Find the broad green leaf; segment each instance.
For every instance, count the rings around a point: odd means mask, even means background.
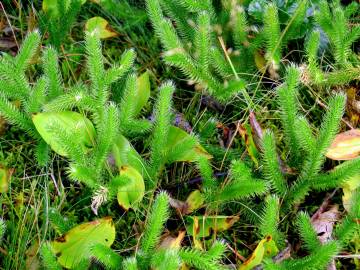
[[[85,29],[86,31],[91,33],[96,31],[99,38],[101,39],[105,39],[118,36],[118,33],[109,25],[108,21],[101,17],[94,17],[89,19],[88,19],[85,25]]]
[[[165,145],[164,146],[165,151],[166,151],[169,163],[182,161],[187,162],[193,162],[197,160],[199,156],[204,156],[209,159],[213,157],[200,145],[200,143],[196,139],[183,130],[175,126],[171,126],[169,130],[168,137]],[[183,146],[188,144],[192,140],[196,140],[192,148],[188,149],[189,148]]]
[[[351,208],[352,200],[353,196],[358,188],[360,187],[360,175],[358,174],[354,176],[349,178],[347,181],[342,184],[343,195],[342,198],[343,205],[345,209],[345,210],[349,212]]]
[[[134,105],[134,114],[137,115],[146,104],[150,96],[150,82],[148,70],[142,74],[142,75],[137,78],[137,84],[136,93],[137,99],[135,104]]]
[[[360,129],[353,129],[348,131],[338,134],[335,138],[328,150],[326,154],[327,157],[334,160],[350,160],[359,157],[360,153]]]
[[[194,190],[196,191],[191,192],[186,201],[187,209],[186,214],[190,213],[202,207],[204,203],[205,199],[203,194],[198,190]]]
[[[120,176],[124,176],[128,180],[126,183],[122,184],[118,187],[117,199],[120,206],[127,210],[130,208],[135,208],[142,199],[144,195],[145,191],[145,186],[143,178],[141,174],[135,169],[129,166],[123,166],[120,172]]]
[[[8,169],[0,166],[0,193],[4,193],[8,191],[9,183],[13,170],[14,169]]]
[[[52,16],[57,17],[59,13],[58,8],[58,0],[43,0],[42,5],[42,10],[47,13],[50,13]],[[65,8],[68,9],[70,4],[71,0],[63,0],[65,3]],[[85,0],[80,0],[81,4],[83,4],[87,1]]]
[[[145,167],[143,163],[143,160],[136,150],[133,147],[130,143],[124,136],[120,135],[119,135],[117,139],[115,144],[113,145],[111,158],[114,158],[115,166],[119,169],[119,173],[120,171],[122,166],[128,166],[128,165],[134,168],[143,175],[144,169]]]
[[[273,241],[271,236],[267,236],[266,238],[260,241],[260,242],[254,251],[248,259],[241,265],[240,264],[239,270],[250,270],[261,263],[263,260],[263,258],[271,257],[275,256],[278,252],[278,248],[276,246],[275,242]]]
[[[68,269],[72,269],[79,263],[84,260],[90,260],[91,249],[94,245],[99,244],[109,247],[111,246],[115,239],[115,228],[111,217],[104,217],[90,222],[79,225],[75,227],[51,243],[52,250],[58,259],[58,262],[64,267]]]
[[[188,223],[186,227],[188,234],[196,237],[197,238],[207,237],[210,236],[211,232],[221,232],[226,230],[230,228],[233,224],[239,220],[239,216],[193,216],[188,218]]]
[[[71,134],[77,134],[78,142],[83,148],[85,152],[89,146],[90,148],[93,144],[95,133],[95,129],[91,121],[81,114],[76,112],[68,111],[64,111],[62,112],[47,112],[34,114],[32,118],[34,124],[37,130],[46,143],[48,143],[53,150],[60,155],[64,156],[68,156],[68,154],[61,144],[60,146],[57,134],[50,130],[51,124],[55,123],[61,127],[66,133]]]

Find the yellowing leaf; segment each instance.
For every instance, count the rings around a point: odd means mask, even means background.
[[[350,211],[352,200],[352,198],[355,192],[360,186],[360,176],[359,174],[350,178],[344,183],[342,185],[343,193],[342,200],[345,210]]]
[[[183,240],[185,236],[186,232],[184,231],[180,231],[177,237],[174,237],[170,235],[165,236],[162,240],[159,247],[161,249],[178,249],[181,247],[181,243]]]
[[[88,19],[85,25],[85,30],[88,32],[92,33],[96,33],[100,39],[105,39],[118,36],[118,33],[109,25],[108,21],[101,17],[95,17]]]
[[[142,200],[145,192],[145,186],[143,178],[141,174],[135,169],[129,166],[125,166],[121,169],[120,174],[121,176],[125,176],[128,181],[122,184],[118,187],[117,199],[120,206],[126,210],[136,207],[138,203]]]
[[[245,145],[245,146],[250,157],[253,161],[255,164],[257,168],[259,163],[259,161],[258,160],[260,156],[260,155],[255,143],[252,132],[251,127],[249,124],[244,124],[239,127],[239,132]]]
[[[203,156],[209,159],[213,157],[196,141],[194,146],[190,150],[182,146],[190,142],[189,141],[195,139],[183,130],[175,126],[171,126],[169,130],[168,139],[167,137],[166,145],[164,145],[164,150],[168,153],[168,157],[169,163],[182,161],[187,162],[193,162],[197,160],[198,156]],[[176,155],[175,153],[174,149],[176,151]]]
[[[205,199],[203,194],[198,190],[194,190],[196,191],[191,192],[186,201],[185,202],[183,201],[172,198],[170,198],[169,202],[171,206],[175,208],[179,213],[181,215],[186,215],[202,207]]]
[[[115,239],[115,228],[111,217],[106,217],[79,225],[75,227],[62,236],[51,242],[51,247],[53,252],[57,257],[60,264],[64,267],[72,270],[80,261],[88,259],[90,260],[90,250],[94,245],[99,244],[109,247],[111,246]]]
[[[204,195],[198,190],[194,190],[196,191],[191,192],[186,201],[187,206],[187,210],[186,212],[187,214],[192,212],[198,209],[203,206],[205,200]]]
[[[32,118],[34,124],[37,130],[46,143],[48,143],[53,150],[60,155],[65,156],[69,155],[61,144],[59,144],[58,134],[50,130],[52,124],[56,123],[55,124],[62,128],[66,133],[71,134],[77,134],[78,142],[83,148],[85,152],[88,147],[92,147],[95,134],[95,129],[91,121],[81,114],[76,112],[68,111],[61,112],[46,112],[42,113],[34,114]]]
[[[4,168],[0,166],[0,193],[4,193],[8,191],[9,183],[9,182],[11,178],[12,172],[13,174],[13,169],[10,169]]]
[[[350,160],[358,157],[360,153],[360,130],[358,129],[354,129],[338,134],[335,138],[331,145],[326,154],[327,157],[334,160]]]
[[[278,252],[278,248],[276,246],[275,242],[273,241],[271,236],[267,236],[265,239],[261,240],[254,251],[248,259],[241,265],[240,266],[238,270],[250,270],[261,263],[264,257],[271,257],[275,256]]]
[[[188,234],[194,236],[198,238],[210,236],[211,232],[221,232],[226,230],[230,228],[233,224],[239,220],[239,216],[194,216],[189,218],[189,222],[186,227]]]
[[[266,61],[264,56],[261,52],[257,51],[255,51],[254,56],[254,61],[256,66],[260,72],[264,73],[266,70]]]

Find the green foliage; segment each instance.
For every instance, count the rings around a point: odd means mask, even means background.
[[[53,2],[55,6],[50,6],[51,1],[47,1],[47,4],[43,2],[43,10],[40,16],[40,25],[43,33],[49,32],[49,40],[50,44],[54,46],[58,50],[67,36],[76,20],[81,8],[83,1],[81,0],[57,0]]]
[[[73,244],[66,244],[67,241],[76,241],[76,245],[86,249],[85,243],[87,244],[94,243],[90,248],[88,256],[94,259],[90,264],[100,264],[106,269],[150,269],[150,267],[160,270],[171,269],[176,270],[184,263],[197,269],[225,269],[220,262],[225,250],[225,245],[220,242],[215,242],[208,252],[187,248],[182,249],[173,247],[167,249],[159,247],[160,235],[164,229],[164,225],[169,216],[169,196],[164,192],[160,192],[156,197],[147,218],[145,229],[140,241],[140,249],[136,256],[127,258],[123,260],[117,253],[108,246],[97,242],[95,238],[99,239],[110,237],[104,226],[114,226],[109,223],[107,218],[101,219],[106,222],[100,226],[100,220],[84,224],[76,227],[69,232],[64,236],[65,242],[55,240],[52,247],[47,243],[43,244],[41,248],[41,255],[43,266],[47,269],[61,269],[54,252],[54,245],[67,245],[70,250]],[[89,260],[80,260],[77,264],[72,266],[71,269],[81,269],[89,267]],[[85,232],[91,231],[97,232],[96,235],[88,235],[84,237]],[[114,239],[108,240],[112,242]]]
[[[305,245],[308,251],[310,252],[314,252],[319,248],[321,244],[318,238],[317,239],[317,234],[314,230],[313,226],[312,226],[310,218],[306,213],[302,212],[300,212],[298,216],[297,223],[298,229]]]
[[[5,223],[3,219],[0,219],[0,243],[1,243],[6,231],[6,227]]]
[[[46,48],[42,57],[44,73],[32,87],[27,81],[25,72],[38,47],[40,36],[37,31],[28,35],[19,53],[15,58],[3,57],[0,64],[1,83],[5,85],[0,94],[1,114],[11,123],[21,128],[38,141],[36,155],[42,166],[48,158],[48,153],[50,146],[56,153],[69,158],[68,174],[70,178],[86,185],[93,190],[92,208],[95,214],[100,206],[118,194],[118,200],[129,186],[127,182],[115,180],[123,166],[135,166],[139,173],[147,182],[150,189],[155,188],[159,177],[166,164],[178,161],[193,161],[195,157],[189,155],[194,147],[201,148],[195,137],[171,126],[172,122],[172,96],[175,88],[171,82],[163,84],[160,88],[154,114],[155,119],[154,123],[141,117],[140,113],[150,97],[150,85],[149,76],[146,72],[138,78],[132,71],[135,56],[134,49],[124,51],[118,64],[106,64],[99,37],[96,32],[86,33],[85,45],[86,51],[86,66],[91,84],[85,84],[79,82],[72,86],[65,86],[62,81],[57,51],[52,48]],[[124,157],[122,153],[129,150],[129,144],[122,134],[130,136],[137,135],[143,136],[152,131],[150,138],[150,160],[145,162],[133,148],[130,159],[118,160]],[[125,78],[125,85],[120,103],[112,101],[112,83]],[[172,139],[180,134],[182,142],[181,148]],[[108,162],[114,156],[117,169]],[[12,103],[17,101],[21,102],[19,109]],[[164,148],[164,138],[170,140]],[[121,138],[127,142],[119,144]]]
[[[275,196],[270,196],[266,198],[266,204],[262,214],[261,223],[259,227],[259,231],[261,235],[261,238],[265,238],[266,236],[271,235],[275,242],[280,243],[281,243],[282,237],[280,233],[278,232],[279,212],[280,205],[279,204],[279,200],[280,199]]]
[[[214,14],[210,2],[205,5],[199,5],[194,1],[184,1],[183,5],[179,5],[179,9],[175,10],[175,4],[171,4],[170,1],[149,0],[147,2],[147,10],[157,35],[160,39],[165,50],[164,57],[165,62],[172,66],[179,68],[189,79],[197,83],[201,88],[206,90],[212,95],[222,101],[227,100],[237,93],[242,92],[248,104],[252,103],[245,89],[245,83],[243,79],[239,78],[233,67],[231,62],[226,62],[225,58],[220,54],[221,49],[218,45],[214,47],[213,32],[211,29],[211,22],[210,17]],[[215,69],[222,71],[226,69],[235,72],[234,74],[217,74],[212,71],[214,55],[218,62],[228,67],[225,68],[215,65]],[[189,20],[184,18],[184,14],[180,11],[187,13],[193,12],[197,15],[191,23],[195,24],[195,27],[189,24]],[[171,18],[179,23],[179,35],[170,20],[165,17],[163,12],[166,12]],[[194,49],[187,47],[187,38],[193,44]],[[188,30],[190,28],[195,30]]]
[[[40,78],[38,82],[32,87],[26,77],[26,72],[31,62],[35,57],[40,41],[40,34],[36,31],[27,35],[23,43],[19,52],[15,58],[12,58],[5,55],[0,59],[0,83],[1,87],[0,98],[0,113],[7,121],[23,130],[33,138],[39,144],[43,144],[41,137],[33,125],[31,117],[33,113],[39,111],[40,108],[47,100],[44,94],[45,88],[46,77]],[[46,164],[47,158],[47,153],[39,153],[38,157],[44,157],[39,160]],[[42,148],[38,148],[38,150],[48,150],[43,147]],[[21,105],[16,105],[18,103]]]
[[[167,219],[169,215],[168,210],[169,212],[168,200],[169,200],[168,196],[165,192],[161,192],[157,197],[152,207],[152,210],[150,214],[147,219],[146,225],[146,229],[143,236],[141,240],[141,248],[144,253],[152,254],[151,253],[159,241],[160,235],[163,229],[164,224]]]

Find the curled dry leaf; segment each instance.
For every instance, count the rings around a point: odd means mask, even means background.
[[[179,249],[184,238],[186,233],[186,231],[180,231],[177,237],[174,237],[170,235],[164,235],[159,247],[161,249]]]
[[[312,217],[311,222],[313,227],[316,232],[321,243],[325,243],[331,240],[332,238],[332,234],[334,225],[337,220],[338,220],[339,216],[338,206],[334,204],[329,210],[319,213],[315,216]]]
[[[198,190],[194,190],[196,191],[191,192],[186,201],[182,201],[172,198],[170,198],[170,205],[178,211],[180,215],[184,215],[189,214],[198,209],[202,207],[205,199],[203,194]]]
[[[212,232],[221,232],[229,229],[233,224],[239,220],[239,216],[193,216],[188,218],[189,222],[186,227],[188,234],[194,236],[194,238],[201,238],[210,236]]]
[[[332,240],[332,234],[335,222],[339,219],[339,215],[338,206],[334,204],[329,210],[325,211],[317,211],[313,216],[311,219],[311,222],[314,229],[317,234],[320,241],[323,244]],[[335,262],[333,258],[327,267],[327,270],[336,270]],[[321,210],[327,209],[324,207],[320,207]],[[330,203],[325,201],[324,205]]]
[[[334,160],[349,160],[354,159],[358,157],[360,153],[360,130],[358,129],[353,129],[348,131],[338,134],[335,138],[331,145],[326,154],[327,157]]]

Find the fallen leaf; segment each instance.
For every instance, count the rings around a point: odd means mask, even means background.
[[[196,190],[192,192],[191,192],[186,201],[186,203],[188,206],[186,214],[188,214],[202,207],[204,203],[205,199],[203,194],[199,191],[201,190]]]
[[[329,210],[321,212],[311,218],[311,223],[315,231],[316,232],[321,243],[325,243],[331,240],[332,238],[332,234],[334,225],[337,220],[338,220],[339,216],[338,206],[334,204]]]
[[[180,249],[181,245],[186,233],[186,231],[180,231],[177,237],[174,237],[170,235],[166,235],[161,238],[163,238],[159,246],[160,249]]]
[[[257,167],[258,167],[259,163],[258,159],[260,158],[260,155],[255,143],[252,132],[251,126],[248,124],[244,124],[239,126],[239,132],[244,143],[247,151],[250,157]]]
[[[337,205],[332,206],[329,210],[325,211],[330,201],[329,199],[326,199],[320,207],[318,211],[313,215],[311,219],[311,223],[314,229],[317,234],[319,241],[324,244],[332,240],[332,234],[335,222],[339,220],[339,213]],[[335,261],[333,258],[328,265],[326,270],[336,270]]]
[[[25,253],[26,255],[26,262],[25,262],[27,270],[36,270],[40,269],[41,265],[41,263],[38,256],[37,255],[39,250],[39,246],[38,242],[36,242],[28,248]]]
[[[349,160],[357,158],[360,154],[360,130],[358,129],[353,129],[348,131],[338,134],[335,138],[331,145],[326,154],[326,158],[327,157],[334,160]]]
[[[4,50],[5,49],[10,49],[16,47],[17,47],[17,45],[15,41],[11,38],[4,38],[4,37],[0,39],[0,49]]]
[[[85,26],[85,30],[88,32],[92,33],[96,32],[99,38],[101,39],[105,39],[118,36],[118,33],[109,25],[108,21],[101,17],[94,17],[87,20]]]
[[[204,195],[198,190],[194,190],[196,191],[191,192],[186,201],[182,201],[172,198],[171,197],[169,201],[170,205],[178,211],[180,215],[185,215],[189,214],[203,206],[205,200]]]
[[[230,228],[233,224],[239,220],[239,216],[192,216],[188,218],[189,221],[186,227],[187,231],[189,235],[196,236],[196,238],[201,238],[210,236],[212,232],[221,232],[226,230]]]
[[[274,241],[270,235],[264,239],[260,241],[256,248],[247,260],[242,264],[240,266],[238,270],[251,270],[262,262],[264,258],[270,258],[274,256],[278,253],[278,249]]]

